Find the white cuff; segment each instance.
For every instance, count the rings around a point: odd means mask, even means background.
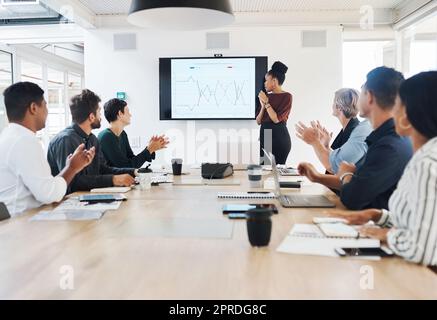
[[[382,209],[381,212],[382,213],[381,217],[376,223],[376,225],[381,226],[385,226],[389,220],[390,218],[390,212],[384,209]]]

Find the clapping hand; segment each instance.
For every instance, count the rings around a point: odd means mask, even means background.
[[[258,96],[259,99],[262,104],[263,105],[267,104],[269,100],[268,97],[264,91],[260,91],[259,95]]]
[[[316,142],[320,141],[321,136],[318,130],[312,127],[308,127],[300,121],[295,127],[297,133],[296,134],[297,137],[302,140],[306,143],[310,145],[314,145]]]
[[[153,136],[149,142],[148,149],[150,153],[153,153],[160,150],[167,148],[167,146],[169,143],[169,138],[164,135],[160,135],[162,136]]]
[[[319,135],[320,142],[327,148],[329,148],[330,142],[332,139],[333,135],[332,131],[331,134],[326,128],[321,125],[319,121],[312,121],[311,124],[312,128],[318,131]]]
[[[82,144],[78,146],[78,148],[73,152],[75,153],[71,154],[67,157],[66,164],[68,166],[74,170],[74,172],[78,173],[91,164],[95,156],[95,147],[90,148],[92,149],[87,150],[86,151],[85,146],[86,145]]]

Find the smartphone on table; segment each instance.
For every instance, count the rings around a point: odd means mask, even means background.
[[[274,214],[278,214],[278,210],[275,204],[228,204],[224,205],[222,210],[223,214],[228,215],[229,220],[230,219],[246,219],[246,212],[253,209],[270,209]]]
[[[371,256],[384,257],[390,257],[394,256],[394,252],[388,248],[384,246],[383,246],[379,248],[336,248],[335,250],[337,254],[341,257],[367,257]]]

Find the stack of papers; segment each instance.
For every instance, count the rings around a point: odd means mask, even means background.
[[[103,216],[104,212],[102,211],[92,211],[88,210],[84,211],[76,210],[61,210],[57,211],[45,211],[41,212],[30,219],[30,221],[64,221],[66,220],[75,221],[98,220]]]
[[[333,257],[338,257],[338,255],[335,251],[336,248],[380,248],[380,240],[360,238],[359,239],[335,237],[333,238],[328,237],[320,230],[318,226],[309,224],[296,224],[281,244],[277,249],[278,252],[303,255],[315,255]]]
[[[116,201],[109,203],[103,203],[89,204],[86,202],[81,202],[80,203],[78,199],[68,199],[60,204],[54,211],[61,210],[70,210],[93,211],[101,211],[116,210],[120,207],[122,202],[120,201]]]
[[[51,211],[43,211],[32,217],[29,221],[62,221],[69,220],[73,221],[96,220],[100,219],[106,211],[119,209],[121,202],[119,201],[108,203],[87,204],[86,202],[81,202],[77,199],[68,199],[62,203],[55,209]]]

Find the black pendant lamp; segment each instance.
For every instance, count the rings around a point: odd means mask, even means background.
[[[229,0],[132,0],[128,18],[128,22],[139,27],[163,29],[176,30],[195,30],[210,29],[224,26],[232,23],[235,18]]]

